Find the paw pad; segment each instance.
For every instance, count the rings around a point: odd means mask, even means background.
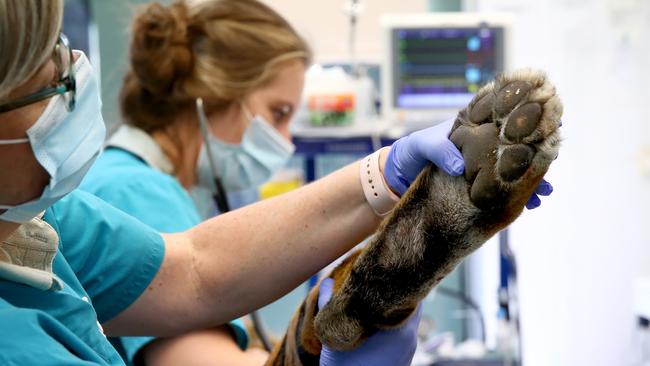
[[[506,85],[497,92],[496,99],[494,106],[494,110],[497,116],[503,116],[509,114],[523,99],[527,97],[529,92],[534,87],[529,81],[518,80]]]
[[[521,144],[505,147],[500,157],[497,162],[497,173],[500,178],[507,182],[515,181],[523,175],[532,163],[535,152],[533,148],[527,145]]]
[[[524,138],[530,136],[536,129],[541,117],[542,111],[542,107],[537,103],[528,103],[511,112],[506,121],[504,132],[504,136],[510,141],[519,143],[523,141]]]

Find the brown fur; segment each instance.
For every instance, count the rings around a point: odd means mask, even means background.
[[[368,245],[350,256],[329,275],[335,282],[332,298],[323,309],[317,310],[318,286],[313,289],[293,319],[282,343],[277,346],[267,365],[318,365],[321,343],[338,350],[353,350],[377,330],[400,326],[410,315],[423,297],[463,259],[518,216],[557,154],[560,139],[558,130],[562,107],[553,87],[542,72],[525,70],[501,76],[481,89],[470,105],[459,113],[450,137],[463,153],[466,165],[465,176],[452,178],[431,165],[424,169],[402,198],[389,217],[384,220]]]

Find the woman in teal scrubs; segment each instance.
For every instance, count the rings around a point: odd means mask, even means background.
[[[365,238],[377,228],[381,219],[363,191],[357,162],[300,189],[221,215],[179,232],[163,234],[95,196],[76,189],[98,155],[105,137],[97,82],[87,58],[80,52],[72,52],[60,30],[64,0],[0,0],[0,173],[0,365],[124,365],[121,357],[105,336],[177,336],[194,330],[215,328],[279,298]],[[379,162],[370,169],[385,179],[399,177],[406,187],[411,181],[407,178],[433,160],[442,169],[459,175],[463,164],[447,138],[448,130],[429,129],[401,141],[405,151],[424,151],[407,157],[387,149],[373,155]],[[336,352],[323,345],[322,366],[368,364],[371,359],[382,359],[382,365],[408,365],[415,348],[415,326],[407,330],[410,336],[388,332],[371,336],[373,348],[362,347],[349,352]],[[251,171],[250,166],[273,167],[282,155],[290,149],[279,139],[265,146],[273,132],[257,116],[248,123],[240,146],[227,151],[244,149],[245,155],[235,154],[237,160],[232,177]],[[203,96],[207,121],[217,111],[212,94]],[[167,53],[154,60],[163,65],[174,59],[171,69],[185,66]],[[152,206],[161,215],[182,215],[176,208]],[[199,8],[177,15],[183,18],[212,14]],[[256,160],[255,148],[261,145],[274,153]],[[188,33],[173,31],[179,38],[172,43],[180,46],[195,29]],[[200,101],[189,100],[192,117],[202,110]],[[163,117],[171,105],[156,103]],[[265,114],[250,100],[250,113]],[[184,187],[186,175],[180,170],[175,175]],[[187,83],[186,90],[201,90],[200,84]],[[250,0],[236,0],[235,3],[254,3]],[[155,83],[151,87],[165,87],[165,83]],[[147,44],[156,48],[159,40]],[[250,52],[265,52],[262,47]],[[252,180],[255,175],[242,175]],[[209,87],[209,80],[200,81]]]
[[[237,164],[234,146],[240,143],[249,123],[242,107],[270,122],[279,138],[288,140],[288,123],[300,100],[304,68],[312,55],[305,41],[277,14],[255,2],[206,1],[201,12],[193,11],[181,3],[168,6],[151,4],[141,9],[132,25],[131,65],[122,88],[121,108],[127,123],[119,128],[82,183],[81,188],[99,197],[157,230],[170,233],[184,231],[196,225],[203,219],[191,197],[191,192],[214,192],[212,175],[206,154],[212,152],[220,166]],[[232,366],[237,365],[262,365],[268,355],[259,349],[246,352],[247,334],[240,320],[227,327],[193,332],[177,337],[160,339],[123,337],[111,340],[129,365],[143,359],[147,365],[199,364]],[[221,176],[229,192],[254,188],[282,164],[269,167],[255,164],[242,170],[243,176]],[[194,100],[201,97],[213,110],[208,119],[212,138],[233,144],[226,152],[220,144],[211,152],[203,147],[206,136],[201,135]],[[195,31],[181,46],[177,42],[178,34],[188,34],[188,24],[203,31]],[[195,64],[214,65],[211,69],[182,64],[188,54]],[[156,48],[146,47],[154,38],[159,40]],[[230,23],[222,22],[223,13],[229,13]],[[158,110],[161,103],[169,110],[163,114]],[[266,52],[250,52],[251,48],[265,48]],[[166,62],[152,62],[164,54]],[[231,66],[228,60],[246,60]],[[208,177],[199,181],[199,171]],[[233,38],[229,34],[237,32],[239,37]],[[200,85],[203,79],[212,84]],[[201,86],[188,89],[187,84]],[[256,182],[246,178],[256,176]],[[273,150],[261,153],[273,154]]]

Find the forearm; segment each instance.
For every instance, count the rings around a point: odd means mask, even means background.
[[[374,231],[380,221],[366,202],[359,180],[357,164],[353,164],[314,183],[295,191],[222,216],[200,225],[188,232],[196,258],[195,270],[202,289],[211,295],[203,302],[204,308],[199,310],[205,313],[220,309],[220,317],[226,320],[239,316],[273,301],[297,286],[310,276],[358,243]]]
[[[263,366],[268,356],[267,352],[259,350],[242,351],[234,341],[226,326],[222,326],[215,329],[198,331],[177,337],[156,339],[142,350],[144,365],[151,366],[199,365],[210,366]]]
[[[137,301],[114,319],[104,325],[108,332],[117,335],[138,335],[142,334],[171,335],[193,329],[222,324],[276,300],[361,241],[376,229],[380,220],[366,201],[359,179],[358,163],[354,163],[300,189],[213,218],[184,233],[165,235],[165,258],[159,271],[148,288]],[[380,157],[380,167],[384,164],[386,152]]]

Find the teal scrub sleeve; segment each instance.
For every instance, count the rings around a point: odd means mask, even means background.
[[[109,363],[84,343],[68,329],[60,324],[52,317],[41,311],[30,309],[6,308],[0,310],[0,326],[2,336],[0,336],[0,365],[14,366],[30,365],[53,366],[119,365],[113,362]]]
[[[101,198],[110,204],[133,216],[142,222],[161,232],[170,233],[184,231],[197,225],[201,222],[200,216],[191,197],[174,177],[152,168],[137,156],[127,151],[117,148],[107,148],[100,156],[82,183],[80,188]],[[139,351],[155,338],[148,337],[121,337],[108,339],[127,363],[132,364]],[[232,330],[238,345],[242,349],[246,349],[248,342],[248,336],[246,330],[241,321],[229,324]]]
[[[44,219],[53,226],[60,236],[59,248],[88,294],[97,313],[99,322],[104,323],[116,316],[134,302],[147,287],[161,266],[164,255],[164,243],[160,233],[87,192],[76,190],[51,207],[46,213]]]
[[[247,350],[249,340],[247,331],[241,319],[236,319],[228,323],[235,335],[235,339],[239,347],[243,350]]]

